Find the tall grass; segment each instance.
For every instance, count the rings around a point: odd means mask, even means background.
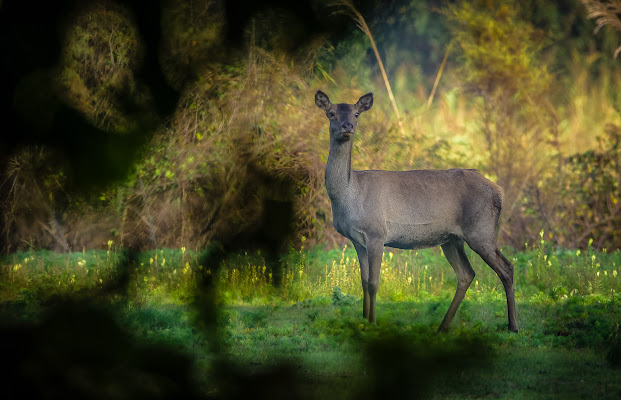
[[[289,304],[333,295],[336,287],[343,294],[360,298],[361,292],[360,275],[356,253],[349,245],[339,249],[326,249],[319,246],[309,250],[291,251],[281,258],[282,282],[277,286],[274,281],[274,272],[267,266],[261,253],[244,253],[228,255],[220,266],[200,264],[200,254],[186,249],[166,249],[144,252],[131,259],[122,249],[64,254],[55,254],[47,251],[15,253],[0,260],[2,301],[17,301],[37,299],[44,301],[54,296],[69,296],[77,292],[105,293],[122,279],[126,279],[126,293],[130,301],[137,305],[174,303],[187,304],[192,300],[202,274],[214,274],[219,301],[229,305]],[[542,230],[540,240],[521,253],[504,249],[515,266],[515,283],[518,302],[527,300],[540,302],[586,296],[617,297],[620,283],[621,252],[598,251],[590,247],[586,251],[555,249],[545,239]],[[386,250],[383,257],[378,298],[380,302],[424,300],[432,296],[450,297],[456,288],[456,277],[439,248],[415,251]],[[504,292],[497,276],[475,253],[467,249],[468,256],[477,275],[467,294],[467,298],[480,296],[504,298]]]

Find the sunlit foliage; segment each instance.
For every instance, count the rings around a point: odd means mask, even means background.
[[[128,101],[121,98],[127,96],[144,101],[148,94],[138,87],[131,73],[141,62],[139,38],[130,16],[125,8],[112,2],[103,2],[92,5],[75,16],[73,27],[66,34],[60,70],[59,89],[63,98],[73,107],[80,111],[96,126],[113,131],[127,131],[131,122],[131,116],[121,114],[118,110],[118,101]]]
[[[460,75],[465,88],[474,95],[479,113],[477,129],[489,155],[488,170],[505,190],[505,205],[503,219],[510,224],[521,224],[522,216],[519,204],[529,186],[534,184],[547,168],[554,168],[555,157],[558,153],[558,120],[550,100],[552,79],[542,59],[543,32],[536,30],[530,22],[522,20],[517,12],[517,2],[467,2],[463,1],[449,7],[446,12],[449,19],[455,22],[454,37],[461,49]]]
[[[2,184],[14,186],[2,200],[3,232],[9,250],[44,247],[63,251],[104,246],[108,240],[139,248],[188,246],[196,249],[215,241],[232,241],[238,234],[250,232],[263,222],[267,204],[292,204],[294,230],[288,239],[292,245],[326,242],[333,245],[342,240],[331,226],[330,205],[322,182],[328,148],[326,122],[311,104],[314,91],[321,87],[336,102],[351,102],[370,90],[376,93],[376,105],[360,122],[352,158],[354,169],[476,168],[505,188],[505,200],[501,236],[503,242],[520,248],[544,227],[558,245],[585,248],[592,237],[596,246],[618,248],[621,244],[617,222],[619,188],[611,183],[617,174],[615,140],[605,134],[621,124],[620,69],[611,56],[618,45],[613,30],[601,30],[595,38],[584,8],[577,2],[566,9],[541,1],[457,1],[438,8],[433,1],[413,0],[387,4],[373,3],[359,9],[374,40],[401,115],[403,129],[398,126],[370,41],[351,20],[349,33],[338,38],[319,36],[296,48],[300,17],[287,10],[260,9],[241,28],[246,46],[232,51],[222,39],[228,28],[225,8],[220,2],[164,2],[161,9],[161,39],[157,57],[166,80],[181,93],[175,112],[144,133],[139,120],[150,113],[151,96],[136,76],[143,62],[143,42],[130,10],[111,1],[80,7],[68,19],[55,81],[60,98],[95,126],[113,135],[152,137],[122,179],[84,195],[66,190],[77,171],[64,170],[62,150],[30,147],[13,154],[11,168],[3,173]],[[23,95],[14,99],[21,108],[29,108],[30,99]],[[42,114],[33,124],[48,124],[53,115]],[[24,84],[36,87],[39,74]],[[40,210],[27,217],[25,210]],[[141,108],[141,118],[131,112]],[[48,171],[39,175],[25,171]]]

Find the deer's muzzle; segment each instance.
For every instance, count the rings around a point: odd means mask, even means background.
[[[343,122],[341,126],[341,133],[353,133],[354,128],[353,124],[347,121],[345,122]]]

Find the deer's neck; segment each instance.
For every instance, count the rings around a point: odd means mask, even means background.
[[[333,202],[343,198],[351,188],[352,184],[351,156],[353,141],[339,142],[335,140],[331,140],[328,160],[326,167],[325,176],[326,188],[330,198]]]

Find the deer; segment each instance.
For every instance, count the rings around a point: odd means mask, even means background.
[[[384,170],[352,170],[351,161],[353,140],[360,115],[372,108],[374,100],[373,93],[364,94],[355,104],[333,104],[324,92],[316,90],[315,105],[323,111],[329,120],[330,147],[325,172],[325,183],[332,209],[333,225],[337,232],[352,242],[358,256],[363,293],[363,317],[371,323],[376,323],[376,301],[384,246],[401,249],[419,249],[441,246],[445,256],[457,276],[456,292],[438,329],[446,333],[475,275],[464,248],[464,241],[497,274],[504,287],[507,303],[509,331],[518,332],[513,282],[513,265],[501,252],[497,243],[497,234],[504,196],[502,188],[472,169],[390,171]]]

